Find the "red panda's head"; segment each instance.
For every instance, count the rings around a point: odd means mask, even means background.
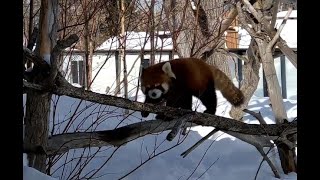
[[[161,102],[162,100],[168,92],[172,83],[172,78],[176,80],[176,77],[171,68],[171,66],[169,62],[164,62],[166,63],[162,63],[151,66],[142,70],[140,78],[141,82],[141,88],[142,92],[146,95],[146,102],[157,103]]]

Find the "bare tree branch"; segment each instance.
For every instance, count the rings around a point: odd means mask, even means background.
[[[59,58],[58,57],[62,51],[63,50],[68,47],[69,47],[73,44],[79,40],[79,38],[76,34],[72,34],[67,38],[63,40],[58,41],[56,45],[53,49],[51,54],[51,58],[50,58],[52,62],[51,63],[51,73],[49,77],[49,82],[50,82],[54,83],[54,79],[55,79],[61,65],[61,59]]]
[[[284,40],[280,37],[279,40],[276,45],[278,46],[280,50],[284,53],[287,58],[288,56],[289,61],[293,64],[296,69],[297,67],[297,54],[293,52]]]
[[[176,122],[177,121],[171,121],[153,120],[151,121],[147,121],[143,122],[135,123],[112,130],[99,131],[91,132],[84,132],[66,133],[57,135],[53,135],[53,136],[49,138],[48,143],[47,154],[55,153],[61,153],[71,149],[89,147],[118,146],[124,145],[126,143],[148,134],[157,133],[172,129]],[[197,124],[193,124],[194,127]]]
[[[262,124],[267,124],[263,118],[260,112],[258,113],[252,111],[247,109],[244,109],[243,111],[251,115],[256,118],[257,118],[261,125]]]
[[[23,153],[34,154],[46,155],[46,151],[45,150],[42,146],[32,145],[25,143],[23,146]]]
[[[262,14],[258,13],[251,3],[247,0],[242,0],[243,2],[247,7],[252,15],[260,22],[264,21],[262,20],[263,18]],[[269,24],[268,22],[267,24]]]
[[[140,111],[146,111],[156,113],[166,113],[167,116],[177,119],[184,115],[189,122],[192,118],[192,124],[188,123],[187,126],[191,127],[196,125],[211,126],[215,127],[229,134],[247,142],[253,135],[268,135],[268,139],[275,139],[282,134],[291,134],[297,132],[297,125],[296,121],[292,123],[285,123],[277,125],[276,124],[264,125],[247,124],[232,119],[203,113],[194,112],[189,110],[179,109],[163,106],[159,106],[151,104],[145,104],[138,102],[131,101],[127,99],[106,95],[96,93],[72,86],[58,73],[57,80],[58,86],[51,90],[54,93],[60,95],[66,95],[71,97],[78,98],[102,104],[114,106]],[[114,130],[110,130],[94,132],[79,132],[68,134],[55,135],[50,138],[49,141],[47,150],[48,154],[65,152],[70,149],[94,146],[119,146],[125,143],[147,134],[155,133],[165,131],[173,128],[177,121],[175,120],[169,122],[158,120],[150,121],[137,123],[122,127]],[[41,86],[24,81],[24,87],[39,90],[47,90]],[[261,138],[253,143],[263,144],[261,146],[268,146],[271,144]]]
[[[239,55],[235,53],[231,52],[226,49],[218,49],[216,50],[222,53],[233,57],[241,60],[245,62],[249,62],[248,58],[243,55]]]
[[[59,154],[67,151],[71,149],[90,147],[116,146],[120,146],[126,143],[149,134],[157,133],[169,130],[173,128],[176,122],[175,120],[170,121],[154,120],[149,120],[151,121],[146,121],[132,124],[125,126],[112,130],[99,131],[91,132],[81,132],[67,133],[55,135],[51,136],[48,141],[48,145],[46,150],[47,154]],[[277,136],[266,136],[243,134],[239,133],[230,131],[223,131],[233,136],[250,144],[257,146],[268,147],[272,146],[271,140],[283,140]],[[197,126],[197,124],[188,122],[189,127]]]
[[[189,153],[190,153],[203,142],[213,135],[214,134],[218,132],[220,130],[217,130],[216,128],[213,130],[205,136],[202,138],[196,143],[191,147],[181,154],[181,157],[182,155],[184,159]]]
[[[189,110],[174,108],[165,106],[161,106],[145,103],[136,102],[131,100],[113,96],[101,94],[89,91],[84,90],[70,85],[61,84],[63,82],[59,82],[61,87],[56,87],[51,92],[58,95],[64,95],[89,101],[101,104],[115,106],[121,108],[129,109],[139,111],[144,111],[158,114],[161,113],[165,113],[168,117],[176,119],[184,115],[188,114],[192,114],[193,118],[192,122],[199,125],[206,126],[211,126],[224,130],[241,133],[255,135],[263,135],[278,136],[291,130],[296,130],[297,122],[289,123],[285,123],[277,125],[274,124],[264,125],[247,124],[239,121],[224,117],[203,113],[196,112]],[[24,87],[32,88],[29,83],[24,82]]]
[[[267,19],[263,18],[262,15],[259,14],[249,2],[248,0],[243,0],[244,4],[248,7],[249,10],[254,16],[263,26],[267,31],[271,39],[272,38],[275,36],[276,32],[273,27],[268,26],[270,25],[270,24]],[[288,58],[293,65],[297,68],[297,55],[289,48],[284,40],[280,37],[278,42],[277,43],[277,44],[279,48]],[[241,8],[239,10],[238,6],[242,5],[239,3],[241,2],[237,2],[237,9],[240,17],[240,12],[238,11],[242,11]],[[248,32],[251,35],[247,28],[244,27]]]
[[[241,4],[239,1],[236,5],[237,11],[239,15],[239,21],[240,21],[242,26],[250,35],[250,36],[254,37],[257,36],[257,35],[253,29],[249,26],[245,19],[246,19],[242,9]]]
[[[158,120],[136,123],[113,130],[100,131],[94,132],[79,132],[66,134],[54,135],[49,139],[48,154],[61,153],[71,149],[98,146],[96,147],[109,146],[119,146],[140,137],[148,134],[161,132],[171,129],[176,125],[178,128],[184,122],[189,121],[186,126],[192,127],[197,125],[212,126],[217,128],[231,135],[251,144],[258,144],[263,147],[272,145],[269,140],[279,139],[279,136],[284,137],[283,134],[289,134],[296,133],[297,127],[296,121],[293,123],[286,123],[278,125],[261,125],[247,124],[228,118],[185,110],[162,106],[158,106],[151,104],[144,104],[117,97],[100,94],[89,91],[84,91],[83,89],[75,87],[68,83],[61,74],[58,74],[56,81],[57,85],[54,89],[51,89],[52,93],[60,95],[65,95],[76,98],[79,98],[98,103],[108,105],[140,111],[146,111],[156,113],[161,113],[165,112],[170,117],[178,119],[181,123],[177,123],[177,120],[169,121],[170,122]],[[40,85],[34,84],[24,81],[24,87],[39,90],[48,90]],[[268,135],[266,136],[255,136],[257,135]],[[184,115],[184,119],[180,118]],[[190,122],[192,118],[192,124]]]
[[[270,27],[270,29],[275,27],[275,25],[277,18],[278,8],[280,0],[275,0],[273,6],[272,13],[272,17],[270,25],[269,29]]]
[[[277,169],[270,159],[264,151],[262,147],[260,146],[256,146],[256,148],[262,156],[263,158],[263,160],[262,160],[258,170],[256,174],[255,179],[256,179],[258,173],[260,168],[263,161],[264,160],[266,160],[274,174],[276,178],[280,178],[281,177],[278,170]]]
[[[229,14],[228,12],[228,17],[226,18],[221,22],[219,30],[217,34],[214,34],[214,36],[213,40],[218,41],[220,38],[229,27],[238,14],[238,13],[237,9],[233,6],[230,10]],[[201,58],[204,59],[206,59],[206,57],[210,57],[214,52],[214,50],[219,44],[220,43],[216,42],[214,47],[211,47],[210,50],[207,50],[201,54]]]
[[[26,60],[23,62],[30,61],[34,63],[34,64],[43,68],[45,68],[49,69],[49,65],[39,56],[35,54],[29,49],[27,47],[23,47],[23,58]]]
[[[280,34],[284,27],[292,11],[292,8],[290,8],[284,18],[284,19],[281,24],[280,27],[279,27],[277,32],[269,43],[267,47],[267,50],[268,48],[271,52],[271,50],[274,45],[278,40],[280,36]]]

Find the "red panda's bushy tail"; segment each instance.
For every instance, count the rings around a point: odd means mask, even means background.
[[[237,106],[241,105],[244,101],[244,96],[242,92],[238,89],[228,77],[226,74],[217,68],[213,66],[211,66],[212,74],[213,72],[213,77],[216,89],[221,91],[222,94],[232,105]]]

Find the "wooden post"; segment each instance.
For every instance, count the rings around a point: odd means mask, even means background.
[[[267,82],[265,76],[264,70],[262,69],[263,70],[262,75],[263,73],[263,93],[264,97],[268,97],[269,96],[268,93],[268,89]]]
[[[116,82],[115,95],[119,94],[120,90],[120,78],[121,66],[121,62],[119,58],[119,51],[117,51],[119,50],[115,51],[115,58],[116,74]]]
[[[280,61],[281,73],[281,82],[282,92],[282,96],[285,100],[287,98],[287,94],[286,81],[286,64],[285,60],[286,60],[284,55],[280,57]]]
[[[242,60],[238,58],[238,64],[237,62],[238,66],[238,73],[239,81],[238,86],[240,89],[241,82],[243,77],[242,70]]]

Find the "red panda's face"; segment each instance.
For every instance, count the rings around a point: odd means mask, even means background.
[[[176,78],[174,73],[172,72],[171,67],[169,62],[168,62],[163,65],[164,66],[155,65],[142,70],[141,77],[141,88],[142,92],[146,95],[148,99],[154,103],[156,103],[161,102],[161,101],[169,90],[170,88],[171,82],[171,78]]]
[[[144,94],[148,96],[150,98],[154,100],[162,99],[163,96],[168,92],[169,88],[169,84],[168,83],[164,83],[160,84],[158,83],[154,85],[152,85],[142,86],[141,88]]]

